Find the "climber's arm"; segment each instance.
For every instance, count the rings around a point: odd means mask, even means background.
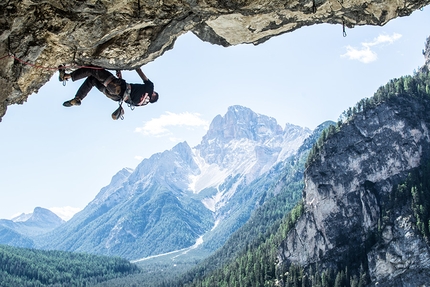
[[[144,82],[148,81],[148,78],[147,77],[140,68],[137,68],[136,71],[140,77]]]

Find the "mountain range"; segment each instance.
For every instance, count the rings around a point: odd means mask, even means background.
[[[0,242],[3,244],[26,247],[33,247],[34,245],[32,238],[51,231],[63,224],[65,221],[49,210],[37,206],[31,214],[22,214],[10,220],[4,219],[0,219]]]
[[[303,149],[304,140],[311,137],[315,142],[323,128],[316,129],[317,135],[313,135],[311,130],[290,124],[282,128],[274,118],[258,114],[243,106],[231,106],[224,116],[218,115],[212,121],[207,133],[198,145],[192,148],[185,142],[179,143],[170,150],[155,154],[141,162],[134,170],[126,168],[120,170],[86,207],[70,220],[43,234],[25,234],[16,230],[18,239],[6,242],[18,246],[66,250],[119,256],[130,259],[138,259],[183,249],[198,244],[202,252],[209,254],[222,245],[230,235],[246,222],[255,209],[277,193],[276,187],[286,170],[297,169],[302,171],[290,174],[301,183],[303,179],[303,162],[290,162],[301,148],[304,153],[308,152],[313,144],[308,142]],[[270,186],[272,191],[268,192]]]

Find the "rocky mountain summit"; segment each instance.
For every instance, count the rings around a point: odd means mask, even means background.
[[[0,119],[5,113],[8,105],[25,102],[28,96],[35,92],[48,81],[55,72],[57,66],[64,63],[82,65],[95,65],[111,69],[131,69],[148,63],[172,48],[177,38],[190,30],[204,41],[225,46],[247,43],[259,44],[275,36],[306,26],[322,23],[340,24],[349,27],[357,25],[383,25],[395,17],[405,16],[430,3],[430,0],[416,1],[407,0],[402,2],[381,0],[376,1],[354,0],[335,1],[331,0],[311,1],[263,1],[259,0],[237,1],[119,1],[79,1],[75,0],[67,1],[27,1],[11,0],[0,3],[0,76],[2,91],[0,95]]]
[[[0,219],[0,242],[3,244],[8,244],[29,247],[33,247],[33,241],[29,238],[46,233],[60,226],[64,221],[51,211],[37,206],[31,214],[22,214],[12,219],[13,220]]]

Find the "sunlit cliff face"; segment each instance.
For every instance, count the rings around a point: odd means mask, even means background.
[[[158,1],[123,0],[109,1],[105,0],[69,1],[46,0],[42,2],[31,0],[26,1],[13,0],[0,2],[0,10],[4,14],[0,18],[0,82],[2,92],[0,96],[0,121],[8,105],[24,102],[30,94],[34,93],[47,82],[56,70],[57,66],[63,63],[90,64],[112,69],[129,69],[146,64],[173,47],[175,40],[184,33],[191,31],[204,41],[225,46],[235,45],[245,43],[259,44],[274,36],[306,26],[322,23],[339,24],[350,28],[356,25],[383,25],[393,18],[409,15],[415,10],[429,4],[430,0],[420,1],[368,0],[300,0],[296,1],[264,0],[227,0],[217,1],[209,0],[193,1],[170,0]],[[19,60],[45,68],[37,68],[21,62]]]

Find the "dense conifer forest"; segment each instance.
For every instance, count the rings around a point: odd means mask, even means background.
[[[12,247],[10,246],[0,245],[0,287],[31,287],[54,286],[69,287],[76,286],[91,286],[97,283],[111,279],[120,277],[139,272],[137,266],[124,259],[111,257],[75,253],[58,251],[47,251]]]

